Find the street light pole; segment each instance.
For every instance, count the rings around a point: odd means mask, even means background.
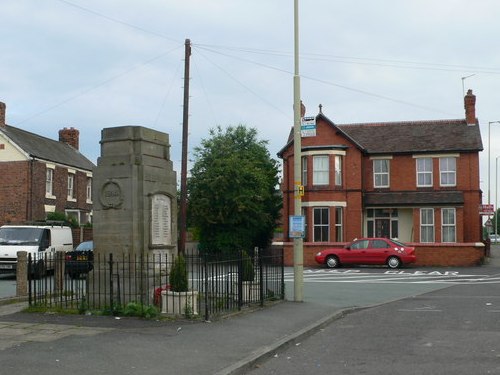
[[[492,122],[488,122],[488,204],[492,203],[491,202],[491,192],[490,185],[491,187],[490,176],[490,166],[491,146],[491,134],[490,136],[491,130],[491,124],[496,123],[500,123],[500,121],[490,121]]]
[[[299,188],[301,185],[301,115],[300,89],[299,62],[299,33],[298,0],[294,0],[294,77],[293,81],[294,93],[294,216],[301,216],[301,197],[299,194]],[[303,302],[303,238],[294,238],[293,244],[294,256],[294,302]]]
[[[495,243],[499,242],[498,241],[498,222],[497,224],[498,218],[498,160],[500,156],[496,156],[495,167],[495,217]]]

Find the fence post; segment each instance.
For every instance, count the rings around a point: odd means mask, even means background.
[[[205,321],[209,321],[209,293],[208,289],[209,285],[208,274],[208,261],[206,256],[203,257],[204,277],[204,285],[205,305]]]
[[[55,254],[54,280],[55,284],[55,289],[57,292],[61,292],[64,288],[64,282],[65,264],[64,259],[65,261],[65,253],[61,251],[57,251]]]
[[[280,255],[280,259],[281,277],[281,299],[284,300],[285,298],[285,291],[284,272],[284,247],[281,247]]]
[[[242,311],[241,310],[243,303],[243,280],[242,276],[243,270],[243,250],[240,249],[238,253],[239,254],[238,265],[238,311]]]
[[[264,291],[263,272],[263,263],[261,253],[262,253],[262,249],[260,249],[256,248],[258,256],[259,276],[260,296],[260,306],[263,307],[264,305],[264,298],[265,300]],[[266,275],[267,277],[267,272]]]
[[[113,255],[111,252],[109,255],[109,284],[110,290],[109,289],[110,302],[110,306],[111,312],[114,316],[114,307],[113,288],[114,290],[113,281]]]
[[[18,251],[17,254],[16,282],[16,297],[23,297],[28,295],[28,255],[26,251]]]

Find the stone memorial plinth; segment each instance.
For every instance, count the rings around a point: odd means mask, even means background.
[[[94,275],[90,275],[90,298],[95,298],[105,291],[109,294],[111,280],[113,295],[97,297],[101,300],[110,298],[116,303],[139,302],[137,296],[126,296],[124,290],[143,290],[141,301],[149,301],[151,292],[146,286],[154,284],[146,279],[167,270],[150,270],[154,265],[149,261],[154,254],[156,259],[167,257],[170,262],[177,253],[177,223],[176,176],[169,153],[170,147],[168,134],[138,126],[125,126],[103,129],[101,140],[101,155],[93,172],[93,231],[95,250],[95,266]],[[109,254],[113,254],[113,260],[124,263],[123,267],[115,266],[111,273],[105,266],[103,260],[109,260]]]

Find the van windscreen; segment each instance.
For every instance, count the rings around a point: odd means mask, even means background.
[[[43,230],[42,228],[0,228],[0,245],[40,245],[40,241],[42,236]]]

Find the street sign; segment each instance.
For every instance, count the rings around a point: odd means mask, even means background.
[[[493,227],[493,224],[491,219],[489,219],[485,222],[484,226],[489,228]]]
[[[302,238],[304,237],[305,227],[305,217],[303,216],[290,216],[289,219],[289,237],[292,238]]]
[[[301,123],[301,136],[304,137],[311,137],[316,136],[316,118],[314,117],[303,117]]]
[[[479,207],[480,215],[488,215],[490,216],[495,214],[494,204],[481,204]]]

